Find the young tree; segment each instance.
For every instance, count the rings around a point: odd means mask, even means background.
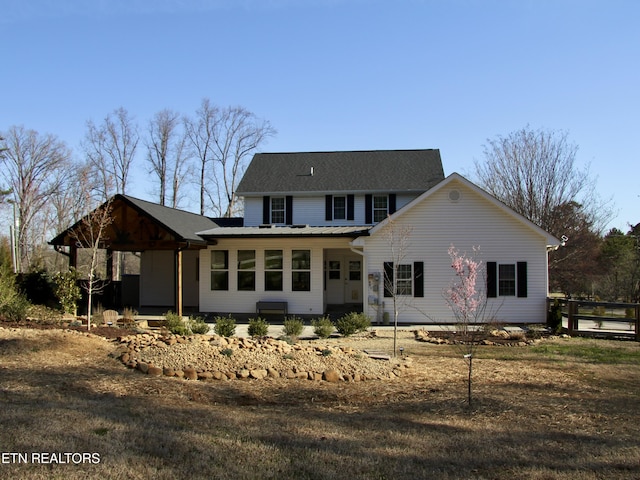
[[[78,225],[70,232],[72,238],[79,244],[88,249],[89,253],[89,258],[88,265],[84,266],[84,272],[87,277],[86,282],[83,282],[83,288],[87,293],[87,328],[90,329],[92,320],[92,308],[93,296],[102,292],[106,285],[104,281],[99,278],[98,271],[99,251],[104,248],[106,242],[108,241],[107,230],[112,221],[112,210],[111,199],[106,202],[98,207],[82,218]],[[87,198],[87,204],[91,203]]]
[[[468,384],[467,397],[468,405],[472,406],[472,384],[473,360],[478,344],[479,325],[485,322],[487,318],[487,299],[486,294],[478,285],[482,263],[466,253],[460,254],[453,244],[448,250],[454,272],[454,277],[448,288],[444,291],[443,295],[456,320],[456,329],[462,336],[461,342],[456,345],[462,349],[464,359],[468,369],[467,386]],[[479,248],[474,247],[474,255],[479,252]]]
[[[393,307],[393,319],[394,329],[393,348],[394,356],[397,356],[397,335],[398,319],[400,311],[406,307],[408,301],[412,298],[410,289],[411,273],[410,266],[404,263],[410,243],[412,228],[408,226],[398,225],[392,217],[388,217],[387,222],[382,231],[388,245],[391,261],[384,263],[383,283],[384,297],[391,298]],[[409,267],[408,273],[406,268]]]
[[[51,197],[60,191],[62,184],[60,172],[65,172],[70,164],[71,153],[65,144],[52,135],[41,135],[33,130],[28,130],[21,126],[12,126],[5,135],[4,153],[0,158],[0,176],[11,189],[11,201],[15,204],[17,229],[15,233],[18,257],[17,261],[18,271],[25,271],[32,262],[34,253],[37,249],[36,239],[40,240],[46,234],[42,230],[42,226],[47,224],[46,220],[47,208]]]

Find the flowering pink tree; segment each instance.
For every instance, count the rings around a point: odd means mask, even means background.
[[[463,350],[463,357],[468,367],[468,403],[471,407],[472,399],[472,361],[478,342],[477,336],[479,332],[478,324],[485,320],[487,303],[485,293],[478,286],[478,278],[481,272],[482,262],[474,258],[479,254],[479,247],[473,247],[473,255],[460,254],[453,244],[448,250],[455,275],[449,286],[444,292],[444,297],[453,313],[456,320],[456,328],[462,336],[462,341],[459,345]]]

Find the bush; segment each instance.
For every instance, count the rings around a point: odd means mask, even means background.
[[[302,319],[295,317],[285,318],[283,325],[283,334],[287,337],[294,339],[298,338],[301,334],[303,330],[304,326]]]
[[[169,311],[164,314],[165,318],[165,325],[168,330],[172,333],[178,335],[188,335],[190,332],[182,317],[176,313]]]
[[[254,319],[249,319],[248,329],[248,333],[252,338],[265,337],[268,333],[269,324],[263,318],[259,317]]]
[[[45,305],[49,307],[56,307],[58,304],[58,299],[55,292],[55,284],[49,277],[45,270],[35,270],[30,272],[17,275],[17,286],[19,291],[23,292],[30,303],[41,305]]]
[[[229,315],[228,317],[221,317],[219,316],[214,318],[214,332],[218,335],[224,337],[230,337],[234,336],[236,327],[236,320]]]
[[[53,324],[58,323],[62,321],[62,315],[61,311],[47,307],[43,305],[32,305],[27,307],[27,316],[31,319],[47,324]]]
[[[187,323],[189,329],[191,333],[196,334],[206,334],[210,331],[210,326],[205,322],[204,318],[200,317],[195,317],[191,316]]]
[[[65,313],[75,315],[77,310],[77,304],[81,297],[81,290],[78,284],[79,275],[76,269],[72,267],[72,268],[65,272],[59,272],[54,275],[54,281],[56,285],[55,293]]]
[[[0,317],[10,321],[21,321],[27,319],[27,310],[30,304],[25,295],[21,294],[16,285],[16,278],[12,271],[8,268],[4,267],[0,267]]]
[[[318,337],[323,338],[328,338],[333,332],[335,328],[330,318],[326,317],[319,317],[321,318],[314,319],[311,323],[315,333]]]
[[[562,327],[562,306],[558,300],[556,299],[549,309],[547,320],[547,324],[552,332],[557,332],[561,331]]]
[[[365,331],[371,326],[370,318],[363,313],[350,312],[336,321],[336,329],[342,336],[349,336],[355,333]]]
[[[604,306],[596,306],[593,308],[592,315],[599,316],[604,316],[606,312]]]

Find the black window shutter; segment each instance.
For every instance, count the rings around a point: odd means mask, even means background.
[[[371,194],[367,194],[366,196],[365,194],[365,224],[369,224],[373,223],[372,201],[372,196]]]
[[[384,262],[384,276],[383,280],[384,290],[384,297],[391,297],[393,296],[392,292],[393,288],[394,275],[393,268],[393,262]]]
[[[389,206],[389,214],[392,214],[396,212],[396,194],[392,193],[393,194],[389,194],[388,198]]]
[[[487,262],[487,298],[497,298],[497,262]]]
[[[353,194],[349,194],[348,196],[347,194],[347,220],[354,220],[354,196]]]
[[[333,199],[332,195],[326,195],[325,198],[325,220],[330,222],[333,218]]]
[[[414,286],[414,297],[424,297],[424,262],[414,262],[413,266],[414,270],[413,272]]]
[[[271,223],[270,218],[270,197],[268,196],[263,196],[263,224],[269,224]]]
[[[527,262],[517,262],[517,297],[521,297],[523,298],[527,297]]]
[[[284,222],[288,225],[292,225],[293,223],[293,197],[291,196],[286,196],[286,222]]]

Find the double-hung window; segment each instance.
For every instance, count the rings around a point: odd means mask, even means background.
[[[388,195],[373,195],[373,221],[376,223],[383,221],[387,217],[389,212],[388,205]]]
[[[516,264],[499,264],[498,269],[498,296],[516,296]]]
[[[265,291],[283,291],[283,250],[265,250]]]
[[[229,275],[228,250],[213,250],[211,253],[211,290],[229,290]]]
[[[272,197],[271,200],[271,224],[285,224],[285,212],[286,206],[285,197]]]
[[[399,295],[412,295],[412,266],[409,264],[398,264],[397,269],[396,294]]]
[[[255,250],[238,250],[237,255],[237,287],[238,291],[255,291],[255,277],[256,273],[255,271],[256,259]]]
[[[292,291],[311,291],[311,257],[310,250],[292,250]]]
[[[346,213],[347,209],[347,201],[346,196],[333,196],[333,219],[339,220],[343,220],[347,217]]]

